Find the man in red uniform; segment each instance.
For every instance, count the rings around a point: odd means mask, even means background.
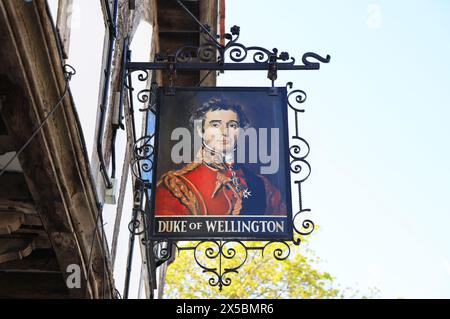
[[[213,98],[195,111],[191,117],[191,123],[200,123],[193,127],[202,138],[202,146],[198,153],[195,161],[178,170],[169,171],[162,175],[157,183],[155,212],[156,216],[211,215],[287,215],[286,206],[282,202],[280,192],[269,181],[266,177],[253,173],[243,165],[234,162],[234,158],[239,130],[248,127],[248,121],[240,105],[231,103],[218,98]]]

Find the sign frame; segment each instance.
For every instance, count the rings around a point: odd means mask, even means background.
[[[152,183],[153,187],[151,192],[150,207],[149,239],[156,241],[208,241],[212,240],[235,241],[292,241],[294,231],[292,201],[292,186],[290,164],[290,138],[288,116],[288,95],[286,87],[174,87],[168,93],[167,88],[162,87],[158,87],[157,91],[156,101],[153,166]],[[197,236],[193,235],[179,236],[165,233],[161,234],[156,232],[156,222],[158,218],[172,218],[171,216],[163,217],[156,216],[155,206],[156,204],[156,188],[158,176],[158,165],[160,152],[161,109],[163,96],[169,97],[180,92],[201,92],[207,92],[237,93],[242,92],[253,92],[265,94],[269,97],[278,97],[282,106],[281,113],[282,121],[280,129],[280,140],[283,141],[285,148],[279,152],[284,152],[283,160],[280,164],[284,169],[284,181],[287,215],[276,217],[285,219],[286,225],[286,231],[281,234],[275,235],[266,234],[242,236],[234,233],[224,234],[211,233],[206,236]],[[231,216],[221,215],[216,217],[202,215],[200,216],[182,216],[187,219],[203,219],[203,220],[215,218],[238,220],[249,218],[254,218],[259,221],[264,219],[264,216]]]

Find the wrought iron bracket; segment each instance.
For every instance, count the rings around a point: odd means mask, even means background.
[[[154,61],[149,63],[127,61],[124,72],[129,100],[132,106],[134,97],[132,81],[132,73],[139,72],[137,79],[142,82],[149,81],[149,71],[159,70],[167,72],[168,84],[166,94],[175,94],[176,77],[177,71],[198,71],[202,70],[225,71],[267,71],[267,77],[271,82],[271,90],[268,94],[276,94],[275,82],[279,71],[308,70],[319,70],[322,63],[329,63],[331,58],[328,54],[325,58],[315,53],[309,52],[303,54],[300,65],[286,52],[279,52],[276,48],[271,50],[253,46],[247,47],[237,42],[240,34],[240,28],[234,25],[225,36],[227,43],[222,46],[213,38],[206,25],[202,25],[201,33],[206,39],[204,45],[183,47],[170,54],[157,54]],[[220,289],[230,285],[232,281],[229,275],[237,272],[245,264],[249,251],[259,251],[263,256],[270,246],[279,245],[273,250],[274,259],[284,260],[289,257],[291,250],[290,241],[268,241],[259,246],[249,245],[243,241],[233,241],[228,239],[200,241],[191,245],[183,246],[175,241],[154,239],[149,235],[141,241],[153,255],[155,267],[159,266],[175,257],[173,252],[192,251],[196,262],[204,272],[210,274],[209,284]],[[310,176],[311,168],[306,158],[310,150],[308,142],[300,136],[299,125],[299,115],[304,112],[302,106],[306,99],[306,93],[301,90],[292,90],[293,84],[288,82],[288,106],[293,114],[295,125],[295,131],[290,140],[290,170],[297,178],[293,181],[298,188],[299,210],[293,217],[294,234],[291,244],[300,245],[303,237],[312,233],[315,227],[313,221],[304,216],[311,211],[303,207],[301,192],[302,183]],[[132,220],[129,225],[130,232],[134,235],[150,234],[151,227],[148,209],[141,208],[151,204],[152,181],[154,154],[154,132],[147,131],[135,144],[132,171],[139,183],[135,190],[139,195],[134,198],[144,202],[142,206],[135,203]],[[151,87],[140,91],[135,97],[145,106],[139,110],[155,115],[156,86],[152,83]],[[236,258],[238,250],[243,251],[243,261],[232,267],[225,267],[222,261]],[[205,265],[203,260],[218,261],[216,265]],[[198,257],[202,252],[204,258]]]
[[[331,59],[329,55],[323,57],[316,53],[310,52],[304,53],[301,59],[302,64],[296,64],[296,60],[287,52],[280,52],[276,47],[271,50],[265,48],[254,46],[246,46],[238,42],[240,31],[240,27],[234,26],[230,29],[230,33],[225,34],[226,43],[222,45],[212,39],[207,27],[201,28],[201,34],[204,38],[204,44],[197,46],[185,46],[169,54],[163,53],[156,54],[153,62],[135,62],[127,61],[125,70],[129,73],[139,71],[163,71],[167,72],[168,80],[168,89],[166,94],[174,94],[174,87],[176,83],[176,75],[177,71],[191,71],[195,72],[202,71],[268,71],[267,76],[273,88],[278,75],[278,71],[311,70],[319,70],[321,63],[329,63]]]
[[[149,207],[151,207],[151,199],[153,187],[151,175],[153,171],[154,151],[153,144],[154,132],[146,132],[144,136],[136,141],[134,148],[134,159],[132,167],[132,172],[136,178],[133,217],[129,225],[129,229],[132,235],[148,235],[140,242],[147,246],[156,268],[175,258],[176,254],[185,251],[191,251],[196,262],[203,272],[210,274],[209,284],[220,289],[230,285],[232,281],[230,275],[237,273],[247,260],[249,251],[261,252],[262,257],[274,246],[273,255],[276,260],[284,260],[288,258],[291,252],[291,244],[300,245],[304,237],[312,233],[315,227],[314,222],[306,216],[311,210],[304,207],[302,197],[302,185],[308,178],[311,172],[311,167],[307,160],[310,150],[309,143],[300,135],[299,119],[300,115],[305,112],[303,105],[307,97],[305,91],[293,89],[293,85],[290,81],[287,85],[288,91],[288,107],[294,120],[295,130],[290,136],[289,156],[290,160],[290,171],[293,175],[293,183],[297,186],[299,203],[297,213],[293,214],[293,225],[294,235],[291,241],[262,241],[261,245],[248,244],[246,241],[225,239],[204,240],[183,245],[175,241],[152,238],[150,234],[152,229]],[[156,85],[153,84],[150,89],[143,90],[136,95],[138,99],[145,106],[140,110],[154,116],[156,95]],[[224,261],[229,261],[236,257],[241,252],[241,261],[233,266],[224,266]],[[148,80],[145,75],[139,74],[138,78],[142,81]],[[133,89],[129,86],[129,94],[133,99]],[[207,262],[217,262],[213,266]]]
[[[175,93],[174,85],[174,81],[176,77],[176,69],[175,56],[173,55],[169,55],[167,58],[167,68],[168,66],[167,72],[169,81],[168,90],[166,90],[166,94],[169,95],[174,95]]]

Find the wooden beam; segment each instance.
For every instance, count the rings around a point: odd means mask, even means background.
[[[178,29],[189,30],[199,30],[199,27],[196,23],[175,1],[159,0],[157,2],[157,8],[158,12],[157,19],[157,23],[160,28],[164,30],[174,30]],[[185,2],[184,4],[194,15],[199,16],[199,3],[195,1]]]
[[[0,135],[0,156],[6,153],[12,152],[16,151],[16,146],[13,139],[9,136],[5,135]]]
[[[19,211],[24,213],[28,215],[36,215],[37,213],[36,209],[35,208],[34,203],[30,202],[20,201],[14,201],[6,200],[0,197],[0,211]]]
[[[4,136],[9,134],[6,129],[6,128],[1,116],[0,117],[0,135]],[[5,95],[4,94],[0,94],[0,114],[3,107],[3,103],[5,98]],[[2,38],[0,33],[0,41],[2,41]],[[1,71],[1,67],[0,65],[0,69]]]
[[[16,260],[7,262],[0,264],[0,272],[11,272],[34,273],[57,273],[61,274],[61,272],[53,249],[35,249],[30,255],[26,257],[21,260]]]
[[[71,24],[73,9],[73,0],[59,0],[58,10],[57,17],[57,29],[61,40],[62,50],[63,48],[64,59],[68,59],[69,55],[70,43],[71,28]]]
[[[200,3],[200,20],[203,24],[207,24],[211,29],[210,33],[213,35],[217,35],[218,10],[218,5],[217,0],[201,0]],[[200,80],[204,80],[203,81],[200,86],[216,86],[216,71],[200,71]],[[200,45],[206,44],[206,40],[202,37],[200,40]]]
[[[111,248],[111,263],[114,270],[115,262],[118,244],[119,233],[121,228],[121,223],[126,190],[128,182],[128,177],[130,165],[132,158],[133,150],[132,137],[127,133],[127,140],[124,159],[123,163],[121,179],[120,180],[120,184],[118,201],[116,209],[116,216],[114,226]],[[129,116],[128,112],[126,112],[128,105],[125,105],[125,120],[127,125],[129,121]]]
[[[14,260],[19,260],[31,254],[33,250],[33,240],[28,238],[29,239],[21,238],[0,238],[0,264],[6,262]]]
[[[31,195],[23,173],[11,172],[5,172],[0,178],[0,185],[3,185],[0,188],[0,199],[15,202],[13,201],[26,202],[32,202],[33,199]]]
[[[19,272],[17,273],[0,273],[0,298],[17,299],[64,299],[70,297],[65,281],[61,273],[25,273]]]
[[[99,232],[93,231],[98,227],[97,218],[99,212],[98,199],[94,186],[81,129],[70,93],[63,100],[60,107],[45,124],[19,158],[31,194],[42,222],[56,253],[60,268],[64,270],[71,264],[79,265],[82,272],[82,289],[70,289],[70,296],[76,298],[103,298],[102,287],[105,287],[105,298],[111,298],[114,292],[112,275],[108,264],[104,268],[104,261],[108,259],[108,251],[105,247],[106,241]],[[10,79],[10,89],[6,90],[7,99],[2,109],[8,131],[17,140],[19,145],[24,142],[61,97],[65,87],[62,65],[63,61],[58,49],[58,44],[45,1],[35,1],[28,3],[21,1],[0,1],[0,39],[5,38],[0,47],[1,62],[0,73],[6,74]],[[70,275],[64,272],[64,276]]]
[[[8,236],[3,236],[1,237],[8,238],[22,239],[24,240],[33,239],[33,249],[50,249],[53,247],[46,232],[42,229],[36,229],[23,227]]]
[[[30,196],[19,196],[24,191],[14,191],[14,189],[22,190],[23,182],[18,183],[19,178],[11,173],[2,175],[3,181],[8,180],[10,184],[16,186],[12,188],[1,188],[2,198],[12,201],[28,200],[32,198],[50,239],[57,255],[60,268],[65,270],[70,265],[75,264],[80,266],[84,264],[83,257],[80,251],[79,244],[65,210],[58,185],[52,166],[53,159],[48,155],[48,143],[43,139],[42,132],[36,136],[19,157],[20,162],[23,169]],[[8,87],[7,106],[2,109],[3,116],[8,130],[20,143],[24,143],[37,125],[35,115],[29,101],[24,95],[23,89],[14,85]],[[30,245],[16,252],[3,253],[2,261],[18,259],[19,253],[23,255],[33,252]],[[88,294],[88,288],[85,281],[82,281],[82,289],[71,289],[69,293],[72,298],[85,298]],[[86,272],[81,275],[86,278]],[[3,86],[7,82],[3,80]],[[64,272],[65,277],[69,275]]]
[[[17,212],[10,212],[12,211],[5,212],[1,212],[0,210],[0,235],[8,235],[16,231],[24,224],[25,220],[25,216],[23,213]]]

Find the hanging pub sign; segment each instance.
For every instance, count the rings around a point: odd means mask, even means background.
[[[131,62],[128,46],[124,55],[120,101],[127,101],[132,111],[135,97],[145,107],[139,110],[147,113],[145,134],[134,143],[132,169],[135,180],[133,215],[129,228],[131,232],[128,262],[131,266],[134,236],[143,236],[142,243],[147,246],[146,258],[152,282],[156,282],[156,268],[173,258],[175,251],[192,251],[194,259],[203,272],[211,274],[208,283],[221,289],[231,284],[230,273],[237,273],[247,260],[249,250],[259,250],[263,256],[269,249],[276,260],[287,260],[291,251],[291,243],[297,245],[314,230],[314,223],[303,214],[311,212],[303,206],[301,198],[301,185],[310,175],[310,166],[306,158],[309,153],[309,143],[299,135],[299,114],[305,111],[302,106],[306,99],[306,92],[294,88],[291,81],[281,88],[275,87],[278,71],[319,70],[322,63],[330,63],[331,56],[323,57],[313,52],[303,53],[300,63],[286,52],[238,43],[241,28],[234,26],[218,41],[221,36],[212,34],[209,26],[202,24],[181,0],[175,1],[200,26],[202,42],[200,46],[184,46],[156,54],[153,62]],[[266,71],[271,84],[270,88],[197,88],[175,87],[177,70],[184,72],[215,71]],[[290,173],[295,174],[295,187],[298,191],[298,210],[292,215]],[[292,146],[288,146],[288,107],[293,117]],[[155,71],[161,71],[167,85],[165,89],[157,88]],[[137,80],[147,85],[137,93],[132,83],[132,74],[137,73]],[[131,267],[127,267],[127,276],[124,297],[128,291]],[[260,240],[262,244],[247,246],[245,240]],[[191,245],[180,244],[179,241],[200,241]],[[222,263],[225,259],[236,263]]]
[[[156,129],[154,189],[152,207],[152,238],[188,240],[221,238],[255,240],[292,239],[292,221],[287,108],[287,88],[215,88],[175,88],[175,94],[166,94],[161,87],[158,91]]]

